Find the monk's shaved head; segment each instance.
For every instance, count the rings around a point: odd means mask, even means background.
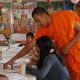
[[[34,15],[42,15],[44,13],[48,14],[48,13],[44,8],[40,7],[36,7],[36,9],[35,7],[32,13],[32,17],[34,17]]]

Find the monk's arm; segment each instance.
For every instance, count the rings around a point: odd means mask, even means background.
[[[8,68],[8,65],[10,65],[12,69],[13,67],[14,61],[19,58],[22,57],[28,53],[32,48],[35,44],[35,41],[33,41],[30,43],[25,47],[15,56],[10,60],[3,65],[3,68],[6,69]]]
[[[67,47],[70,48],[80,40],[80,23],[75,21],[74,26],[74,28],[76,31],[77,32],[74,38],[68,43]]]
[[[24,47],[17,55],[12,58],[12,60],[15,60],[22,57],[28,53],[32,48],[35,44],[35,41],[30,42],[32,43],[26,44],[28,45]]]

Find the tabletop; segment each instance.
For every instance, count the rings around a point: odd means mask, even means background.
[[[11,72],[7,70],[4,70],[2,66],[3,66],[3,64],[9,60],[14,56],[22,49],[23,49],[24,46],[20,47],[18,47],[18,44],[14,44],[16,45],[11,45],[10,47],[4,46],[0,46],[0,50],[2,50],[2,60],[0,60],[0,74],[4,74],[4,75],[8,76],[9,80],[36,80],[36,77],[32,75],[28,74],[24,75],[16,71],[15,73],[15,71],[11,71]],[[27,62],[29,61],[29,59],[26,55],[26,57],[23,57],[17,60],[16,59],[16,63],[22,64],[24,61]]]

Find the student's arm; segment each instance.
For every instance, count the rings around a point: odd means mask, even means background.
[[[32,48],[35,44],[35,40],[30,43],[25,47],[15,56],[9,61],[3,65],[4,69],[7,69],[9,64],[11,67],[12,69],[13,67],[14,61],[17,59],[22,57],[28,53]]]
[[[76,34],[74,38],[70,41],[71,42],[67,44],[67,46],[62,49],[62,53],[65,54],[67,54],[69,50],[73,45],[74,47],[74,43],[75,45],[79,40],[80,42],[80,23],[76,21],[74,23],[74,29],[76,30]]]
[[[42,68],[40,70],[32,68],[28,66],[26,67],[26,71],[31,74],[35,76],[39,79],[41,79],[45,78],[45,77],[48,73],[53,65],[54,61],[53,61],[52,57],[48,57],[44,60]]]

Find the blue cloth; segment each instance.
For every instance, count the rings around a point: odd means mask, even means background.
[[[50,55],[46,56],[43,62],[43,65],[41,69],[34,69],[28,66],[26,68],[26,72],[27,72],[37,77],[38,80],[70,80],[69,74],[65,66],[62,65],[55,54],[48,54]]]

